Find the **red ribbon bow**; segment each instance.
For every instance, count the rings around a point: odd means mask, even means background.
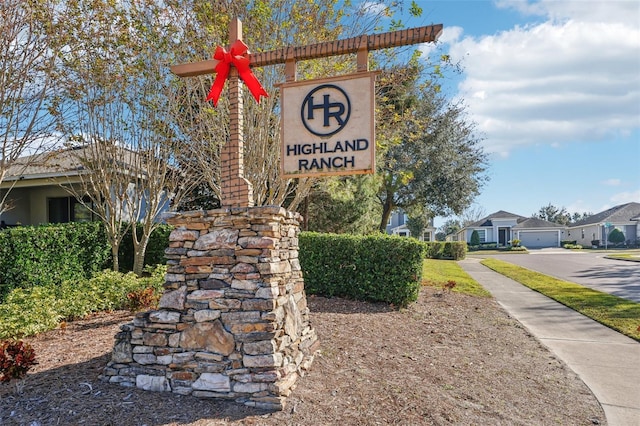
[[[267,93],[249,67],[250,60],[247,46],[240,40],[236,40],[231,47],[230,52],[227,52],[223,47],[219,46],[216,49],[213,58],[219,61],[215,68],[217,74],[206,100],[213,100],[215,106],[216,106],[231,66],[233,64],[238,70],[239,77],[243,80],[258,103],[260,102],[260,96],[268,97]]]

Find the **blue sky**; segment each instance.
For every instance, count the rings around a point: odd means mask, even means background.
[[[462,75],[450,81],[449,93],[453,98],[464,101],[471,120],[477,123],[485,152],[489,154],[489,180],[476,200],[476,205],[488,215],[501,209],[527,217],[548,204],[566,208],[571,213],[598,212],[613,206],[633,201],[640,202],[640,0],[531,1],[521,0],[426,1],[418,0],[423,12],[421,18],[405,18],[406,27],[443,23],[445,28],[437,46],[438,52],[449,53],[454,61],[461,61],[464,71]],[[427,54],[434,49],[433,44],[421,46]],[[436,227],[444,220],[438,218]]]

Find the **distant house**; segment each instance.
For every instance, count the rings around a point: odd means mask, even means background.
[[[473,231],[477,231],[481,243],[494,243],[501,247],[509,245],[514,240],[520,240],[520,244],[529,248],[559,247],[566,229],[566,226],[535,218],[528,218],[501,210],[466,226],[457,233],[455,240],[470,242]]]
[[[10,208],[2,213],[1,219],[5,225],[35,225],[47,223],[55,223],[76,222],[97,220],[89,209],[79,200],[70,194],[64,187],[75,186],[80,189],[83,176],[90,173],[82,164],[82,159],[89,157],[90,151],[85,145],[71,148],[66,148],[22,158],[18,160],[8,168],[6,175],[0,185],[0,197],[10,191],[6,201]],[[135,153],[127,150],[127,155],[122,156],[128,161],[118,163],[118,167],[125,172],[128,167],[125,163],[133,160]]]
[[[410,237],[411,233],[406,224],[408,220],[407,214],[401,210],[395,210],[392,214],[387,225],[386,230],[387,234],[388,234],[406,237]],[[428,227],[424,228],[422,235],[418,236],[418,239],[422,241],[435,241],[435,237],[436,229],[433,225],[433,220],[431,220]]]
[[[566,239],[571,241],[575,240],[578,244],[585,246],[591,246],[592,242],[597,242],[596,245],[606,245],[608,236],[614,228],[621,231],[625,237],[626,241],[635,244],[640,237],[640,203],[636,202],[631,202],[625,204],[619,205],[591,216],[568,226]]]

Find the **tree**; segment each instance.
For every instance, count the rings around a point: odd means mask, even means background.
[[[58,47],[64,80],[64,102],[72,113],[60,114],[59,126],[81,146],[77,158],[87,172],[81,175],[80,185],[65,185],[66,189],[89,208],[103,221],[112,250],[114,271],[118,269],[118,253],[120,244],[127,231],[131,230],[134,249],[134,272],[141,276],[147,245],[151,234],[159,224],[159,214],[167,208],[170,200],[176,203],[198,180],[201,174],[177,169],[182,152],[172,128],[171,101],[167,91],[168,67],[159,61],[157,52],[165,51],[173,31],[162,30],[161,10],[150,5],[139,10],[138,3],[114,2],[98,0],[80,1],[66,3],[67,25]],[[141,226],[131,226],[138,221]]]
[[[342,176],[318,181],[306,201],[302,203],[300,210],[307,223],[305,229],[318,232],[347,233],[365,235],[376,231],[379,214],[379,206],[376,202],[375,196],[377,189],[377,178],[373,176],[359,175],[361,176]]]
[[[569,223],[571,219],[570,215],[567,211],[565,207],[558,208],[549,203],[547,206],[541,207],[538,213],[534,213],[532,217],[563,225],[565,225]]]
[[[54,61],[50,42],[53,32],[56,1],[3,0],[0,5],[0,183],[3,182],[9,168],[14,167],[24,170],[30,164],[23,159],[42,151],[53,138],[54,123],[49,109],[55,102],[55,87],[52,83],[52,72]],[[0,196],[0,214],[12,207],[8,196],[17,179]],[[19,170],[13,173],[19,175]]]
[[[593,215],[593,213],[587,212],[580,213],[576,212],[572,214],[568,213],[565,207],[558,208],[550,203],[548,205],[541,207],[538,213],[534,213],[532,217],[541,219],[563,225],[565,225],[583,220]]]
[[[474,126],[465,116],[463,104],[449,102],[440,94],[433,83],[418,84],[419,67],[411,65],[414,69],[401,68],[397,77],[394,70],[386,73],[381,90],[384,94],[379,101],[384,115],[394,115],[396,119],[386,120],[378,137],[382,149],[378,170],[382,177],[382,183],[377,196],[383,208],[379,229],[382,233],[392,211],[398,208],[409,210],[415,206],[424,206],[435,216],[444,216],[463,213],[478,193],[485,180],[486,157],[474,132]]]
[[[423,235],[425,229],[430,225],[431,221],[431,216],[424,214],[414,216],[408,216],[407,220],[406,225],[412,237],[418,239]]]
[[[487,215],[485,209],[478,205],[474,204],[463,211],[464,212],[460,215],[461,227],[467,226],[478,221],[483,218]]]
[[[444,222],[444,223],[439,229],[442,234],[446,237],[446,236],[456,234],[461,228],[462,230],[462,226],[459,220],[455,219],[449,219]]]
[[[591,212],[585,212],[581,213],[575,212],[571,215],[571,219],[570,221],[571,223],[575,223],[588,218],[589,217],[593,215],[593,213]]]

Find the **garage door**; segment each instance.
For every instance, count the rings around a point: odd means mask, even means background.
[[[556,247],[558,247],[559,242],[558,239],[558,231],[538,231],[536,232],[520,232],[521,244],[529,248]]]

